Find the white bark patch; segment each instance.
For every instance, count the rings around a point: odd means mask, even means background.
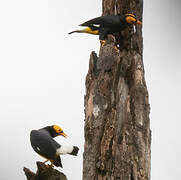
[[[138,83],[142,84],[142,71],[138,69],[138,70],[135,71],[135,78],[136,84],[140,84]]]
[[[93,96],[94,95],[90,94],[87,105],[87,106],[86,110],[87,108],[86,114],[86,118],[89,117],[91,118],[93,111]]]
[[[108,105],[107,102],[104,106],[103,104],[103,108],[104,110],[107,109]]]
[[[93,108],[93,114],[95,117],[96,119],[99,114],[100,109],[99,109],[98,105],[95,105]]]
[[[137,53],[134,57],[135,63],[137,67],[136,66],[136,70],[134,74],[134,79],[136,84],[143,84],[143,71],[141,63],[141,56],[138,54]]]
[[[134,24],[133,28],[133,32],[136,33],[136,26]]]
[[[142,115],[141,114],[138,120],[138,122],[142,127],[143,125],[144,120]]]

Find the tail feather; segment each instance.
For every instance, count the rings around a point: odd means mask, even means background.
[[[77,33],[86,33],[96,35],[100,34],[99,33],[99,29],[96,27],[87,27],[87,28],[80,30],[76,30],[69,33],[67,34],[71,34],[76,32]]]
[[[54,163],[53,164],[57,167],[61,167],[62,168],[63,167],[61,161],[60,156],[57,156],[56,160],[52,162]]]
[[[77,146],[73,146],[73,149],[71,153],[69,154],[76,156],[77,156],[79,149]]]
[[[85,31],[81,30],[76,30],[71,32],[67,33],[69,34],[76,33],[83,33]]]

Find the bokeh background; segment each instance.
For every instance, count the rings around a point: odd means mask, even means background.
[[[69,180],[78,180],[82,178],[82,157],[84,141],[84,109],[85,79],[88,67],[90,52],[93,51],[99,52],[99,44],[98,37],[84,34],[80,34],[68,35],[69,32],[77,28],[79,24],[87,20],[101,15],[101,8],[102,2],[95,0],[87,1],[79,0],[73,1],[61,0],[33,0],[29,1],[21,0],[7,0],[5,1],[0,1],[0,123],[0,158],[1,162],[0,169],[0,180],[7,180],[12,179],[21,180],[26,179],[24,175],[23,168],[25,166],[33,170],[37,169],[36,168],[35,162],[44,160],[33,151],[30,145],[29,138],[29,134],[32,129],[37,129],[48,125],[57,124],[61,126],[68,135],[68,142],[80,146],[80,153],[78,157],[66,156],[61,157],[64,168],[62,170],[67,176]],[[143,32],[144,40],[144,55],[145,75],[149,93],[149,99],[151,107],[152,151],[152,179],[156,180],[165,179],[163,180],[180,179],[181,145],[180,137],[181,115],[180,107],[181,93],[181,22],[180,18],[181,4],[181,0],[157,0],[145,1],[144,6]],[[61,142],[61,137],[56,137],[57,141]]]

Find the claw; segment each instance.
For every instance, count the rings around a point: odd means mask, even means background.
[[[105,45],[106,41],[104,40],[100,40],[101,46],[102,47]]]
[[[49,168],[51,166],[48,164],[45,163],[49,161],[48,159],[47,159],[43,162],[46,167]]]
[[[51,162],[50,167],[53,168],[54,168],[54,164],[52,163],[55,161],[49,161]]]
[[[54,166],[52,162],[49,166],[52,168],[54,168]]]
[[[45,164],[45,163],[49,161],[47,158],[43,163]]]
[[[47,168],[54,168],[54,164],[52,163],[55,161],[46,159],[44,162],[43,162]],[[50,166],[49,164],[45,164],[46,162],[50,161],[51,162]]]
[[[118,52],[119,54],[119,50],[117,46],[114,46],[114,48],[117,54]]]

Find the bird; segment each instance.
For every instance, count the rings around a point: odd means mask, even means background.
[[[76,30],[68,33],[68,34],[77,33],[86,33],[95,35],[99,35],[99,39],[102,47],[104,46],[106,41],[104,40],[106,39],[108,34],[113,34],[119,32],[120,32],[129,26],[137,24],[142,24],[142,22],[137,19],[135,15],[131,14],[126,14],[124,15],[106,15],[95,18],[87,21],[79,25],[80,26],[86,26],[86,28],[81,30]]]
[[[46,159],[45,164],[48,160],[49,161],[51,162],[51,166],[61,167],[62,168],[63,167],[61,161],[60,155],[68,154],[70,155],[77,156],[79,149],[77,146],[73,146],[71,145],[65,146],[61,145],[54,140],[54,137],[58,136],[62,136],[66,138],[67,136],[64,132],[60,126],[56,125],[51,125],[53,126],[47,126],[43,128],[36,130],[32,130],[30,133],[30,139],[31,145],[35,152]]]

